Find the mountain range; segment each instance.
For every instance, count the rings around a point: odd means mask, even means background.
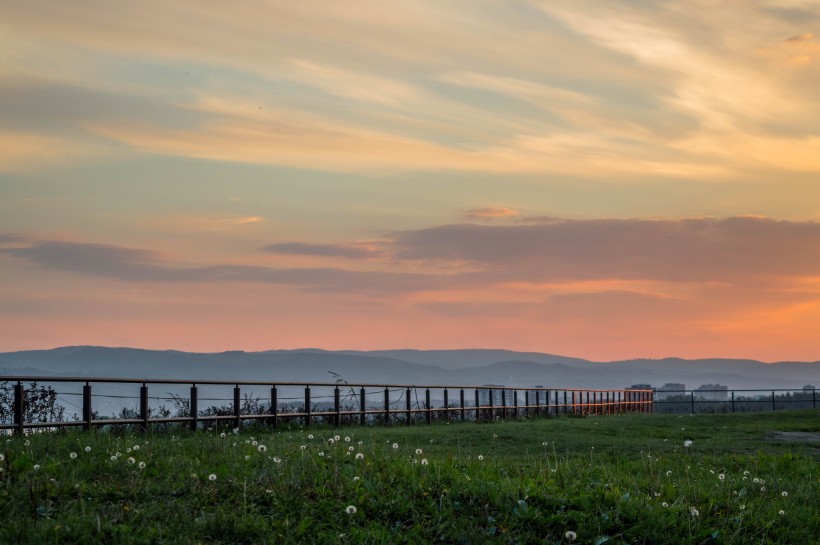
[[[551,388],[621,388],[636,384],[649,384],[658,388],[668,382],[685,384],[689,390],[704,384],[720,384],[732,389],[796,389],[808,384],[820,385],[820,361],[767,363],[742,359],[642,359],[600,362],[543,353],[484,349],[458,350],[423,350],[329,351],[317,349],[275,350],[259,352],[232,351],[213,353],[201,353],[87,346],[73,346],[52,349],[0,353],[0,376],[19,375],[48,377],[63,376],[280,382],[335,382],[338,376],[351,383],[380,383],[426,385],[478,385],[491,384],[522,387],[544,386]]]

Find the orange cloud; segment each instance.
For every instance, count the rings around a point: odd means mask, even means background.
[[[487,207],[489,208],[472,209],[467,211],[464,215],[465,219],[472,220],[507,218],[517,216],[519,212],[506,207]]]

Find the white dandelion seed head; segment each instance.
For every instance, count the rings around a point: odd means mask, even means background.
[[[324,457],[325,455],[326,454],[322,451],[321,451],[317,454],[321,457]]]
[[[750,474],[751,473],[747,470],[744,470],[743,475],[745,476],[749,476]]]
[[[77,453],[75,452],[70,452],[69,457],[72,459],[76,459],[77,457]]]
[[[112,462],[116,462],[118,459],[119,458],[115,455],[112,455],[110,458],[110,459]]]
[[[90,446],[86,446],[84,449],[84,450],[86,453],[91,452],[91,448]]]
[[[398,449],[399,447],[398,443],[393,443],[392,446],[393,449]]]
[[[34,471],[38,471],[39,470],[41,466],[39,464],[35,464],[33,467]]]
[[[358,476],[354,476],[353,479],[354,482],[360,480],[360,477]]]
[[[261,444],[259,446],[258,444],[257,450],[260,452],[264,452],[268,449],[267,448],[265,445]]]
[[[765,487],[761,487],[760,490],[760,492],[765,492],[766,490],[766,488]]]
[[[0,462],[3,462],[5,460],[5,456],[4,455],[0,453]]]
[[[478,455],[478,457],[477,457],[479,461],[481,461],[485,458],[484,457],[483,455]]]
[[[741,504],[739,507],[740,510],[745,510],[745,504]]]
[[[315,437],[311,434],[309,434],[308,437],[309,440],[311,440]]]
[[[725,474],[722,473],[718,475],[719,480],[722,481],[725,479]]]
[[[354,447],[353,446],[349,446],[351,447],[348,447],[348,451],[350,452],[354,451]]]
[[[226,433],[225,432],[221,432],[220,434],[220,438],[224,438],[226,437]]]
[[[135,459],[133,457],[129,457],[127,460],[127,461],[129,464],[133,464],[135,463]]]
[[[672,475],[672,471],[670,470],[669,469],[666,473],[666,476],[669,477]]]
[[[760,482],[760,479],[756,477],[754,478],[753,479],[753,483],[757,483],[756,484]]]
[[[693,506],[690,506],[689,511],[690,515],[694,518],[699,516],[699,512],[698,509]]]
[[[420,448],[415,450],[416,455],[420,455],[423,454],[422,448],[421,450]]]
[[[663,502],[662,505],[664,508],[668,508],[669,506],[670,505],[666,502]]]
[[[140,461],[138,465],[139,469],[145,469],[146,465],[144,461]]]
[[[247,461],[250,461],[251,457],[250,455],[245,455],[244,459]]]
[[[216,481],[217,479],[217,478],[216,474],[210,474],[208,477],[209,481]]]
[[[233,433],[234,434],[238,434],[240,430],[238,429],[240,428],[236,427],[235,428],[234,427],[232,431]]]
[[[787,491],[782,491],[781,494],[782,497],[788,497],[788,495],[789,495]]]
[[[258,445],[258,441],[254,440],[253,440],[251,444],[253,445],[251,446],[256,446]]]
[[[542,446],[548,446],[548,442],[547,441],[543,441],[542,444]]]
[[[577,536],[576,532],[570,530],[565,533],[564,538],[569,541],[574,541],[577,537]]]
[[[132,449],[130,447],[126,449],[126,453],[130,453]]]
[[[134,445],[133,449],[134,451],[138,451],[140,449],[139,445]]]
[[[345,436],[344,441],[346,442],[350,442],[351,440],[352,439],[348,436]]]
[[[355,457],[357,459],[355,460],[360,460],[364,459],[364,457],[363,453],[357,453]]]
[[[29,441],[28,439],[24,441],[24,446],[30,446],[30,439]]]
[[[353,505],[349,505],[348,507],[347,505],[346,512],[348,514],[354,514],[357,512],[357,508]]]
[[[784,510],[780,510],[779,512],[779,516],[780,514],[781,516],[785,515],[785,511]]]
[[[307,446],[305,445],[301,445],[300,448],[302,450],[306,450]]]
[[[276,456],[274,458],[273,456],[273,461],[278,464],[282,461],[280,457]]]
[[[693,441],[691,440],[685,440],[683,444],[686,448],[690,447],[693,443]]]
[[[327,442],[329,442],[327,443],[331,445],[336,441],[333,438],[329,438]]]
[[[656,497],[660,497],[661,495],[661,493],[659,492],[653,492],[654,496]]]
[[[334,438],[334,440],[338,442],[339,440],[340,442],[341,437],[339,435],[335,435]]]
[[[424,459],[421,459],[421,465],[428,465],[428,461],[425,457]]]

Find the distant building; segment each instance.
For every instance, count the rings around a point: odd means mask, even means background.
[[[666,383],[657,390],[657,399],[661,400],[676,396],[680,396],[685,395],[686,385],[679,383]]]
[[[814,385],[808,384],[803,387],[803,392],[812,392],[816,389]]]
[[[627,390],[654,390],[654,388],[649,384],[634,384],[630,386],[625,388]]]
[[[728,400],[728,387],[724,385],[714,384],[705,384],[700,386],[696,389],[697,395],[704,400],[717,401],[724,401]]]

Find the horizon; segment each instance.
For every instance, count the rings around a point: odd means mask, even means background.
[[[333,1],[226,6],[189,0],[104,5],[14,0],[4,6],[0,37],[0,352],[72,345],[135,346],[207,353],[232,345],[248,351],[321,345],[326,350],[449,349],[458,346],[570,355],[592,361],[677,358],[815,362],[820,356],[820,76],[820,11],[813,0],[717,4],[701,0],[645,5],[623,0],[601,4],[586,0],[447,3],[421,0],[408,4],[365,1],[358,9]]]

